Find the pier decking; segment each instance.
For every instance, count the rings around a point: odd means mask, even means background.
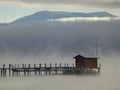
[[[15,64],[13,65],[14,64],[5,65],[4,63],[0,69],[0,75],[1,77],[10,76],[18,76],[22,75],[26,76],[35,75],[42,75],[46,74],[44,75],[59,74],[91,74],[89,73],[95,74],[100,73],[100,67],[96,68],[76,68],[73,63],[72,66],[67,65],[69,64],[64,64],[64,65],[63,67],[61,63],[58,65],[55,63],[53,67],[52,64],[51,65],[50,63],[48,67],[47,64],[43,64],[45,65],[43,67],[40,63],[39,65],[33,64],[35,65],[27,64],[29,65],[24,64],[20,65],[21,64]]]

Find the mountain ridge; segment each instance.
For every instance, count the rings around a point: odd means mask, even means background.
[[[88,13],[76,12],[72,12],[58,11],[50,11],[44,10],[46,11],[40,11],[30,15],[26,16],[20,18],[15,20],[15,21],[8,23],[9,24],[21,24],[33,21],[47,21],[49,19],[57,19],[62,18],[77,17],[116,17],[116,16],[104,11],[102,12],[94,12]],[[0,24],[1,27],[3,25],[1,24]]]

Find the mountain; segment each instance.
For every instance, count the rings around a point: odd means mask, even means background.
[[[45,11],[42,11],[38,12],[34,14],[27,16],[21,18],[16,20],[16,21],[10,23],[15,24],[20,24],[29,22],[33,21],[31,22],[38,21],[46,21],[50,19],[57,19],[61,18],[74,17],[115,17],[115,16],[107,12],[98,12],[88,13],[84,13],[70,12],[59,12]]]
[[[107,12],[91,12],[93,13],[88,13],[89,16],[94,17],[117,17]]]
[[[8,24],[6,23],[0,23],[0,26],[6,26]]]

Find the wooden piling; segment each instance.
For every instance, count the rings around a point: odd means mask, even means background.
[[[51,74],[51,70],[52,64],[50,62],[49,72],[49,76]]]
[[[9,76],[11,76],[11,64],[9,64]]]
[[[55,72],[57,75],[57,63],[55,63]]]
[[[47,64],[45,62],[45,73],[47,76]]]
[[[14,65],[12,65],[12,76],[14,76],[14,71],[15,73],[14,69]]]
[[[24,68],[23,66],[24,72],[24,76],[26,76],[26,64],[23,64]]]
[[[41,73],[41,64],[39,64],[39,68],[38,75],[42,74]]]
[[[3,69],[2,76],[6,76],[6,73],[5,64],[3,64]]]
[[[28,76],[31,75],[30,67],[30,63],[27,68],[27,74]]]
[[[35,65],[34,63],[34,72],[36,76],[37,74],[36,63]]]
[[[2,78],[3,71],[1,68],[1,76]]]

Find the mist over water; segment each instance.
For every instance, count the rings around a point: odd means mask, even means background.
[[[120,56],[117,54],[109,53],[111,54],[107,55],[101,56],[98,62],[101,63],[101,73],[102,74],[93,76],[91,75],[48,75],[34,76],[29,76],[9,77],[0,77],[0,90],[36,90],[119,90],[120,88],[119,81],[120,83],[120,77],[119,79],[120,73],[120,69],[119,71],[120,65],[120,59],[119,61]],[[52,55],[50,58],[50,56],[43,59],[40,59],[40,57],[34,57],[32,56],[28,57],[24,57],[18,58],[18,56],[14,57],[8,57],[9,59],[7,60],[11,60],[12,63],[13,61],[17,63],[18,62],[18,63],[28,61],[25,63],[32,62],[30,63],[35,62],[33,63],[42,62],[44,65],[45,61],[46,63],[53,62],[53,63],[57,62],[61,62],[65,63],[66,62],[70,63],[74,63],[74,59],[73,61],[72,56],[70,57],[64,57],[58,58],[55,54],[54,59]],[[4,60],[8,58],[6,57],[5,57]],[[19,59],[21,61],[18,61]],[[49,57],[49,61],[48,59]]]

